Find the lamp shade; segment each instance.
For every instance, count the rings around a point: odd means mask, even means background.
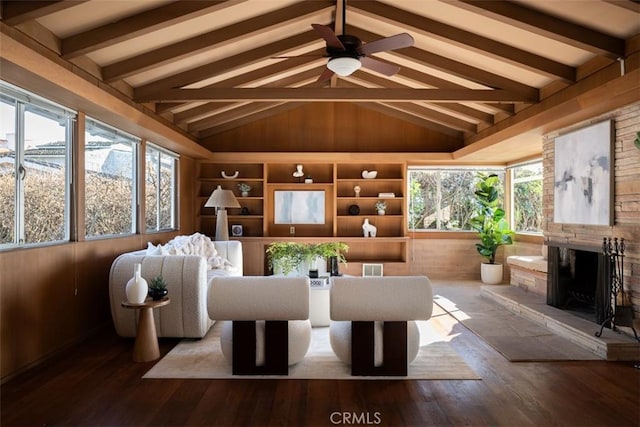
[[[219,184],[218,187],[214,190],[204,206],[206,207],[225,208],[237,208],[241,207],[239,203],[231,190],[222,189]]]
[[[212,207],[216,208],[216,214],[217,218],[216,223],[215,241],[224,241],[229,240],[227,215],[226,208],[238,208],[241,206],[231,190],[222,189],[219,184],[218,187],[214,190],[204,206],[207,207]]]
[[[336,58],[333,58],[328,61],[327,66],[328,69],[341,76],[348,76],[350,75],[361,67],[361,63],[358,59],[350,57],[340,57]]]

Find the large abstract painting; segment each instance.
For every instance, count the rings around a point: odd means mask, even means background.
[[[274,191],[274,220],[275,224],[325,224],[325,191]]]
[[[612,121],[605,121],[555,138],[554,215],[554,222],[559,223],[594,225],[611,225],[612,217]]]

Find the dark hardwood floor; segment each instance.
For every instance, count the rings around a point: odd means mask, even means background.
[[[360,425],[406,426],[636,426],[640,425],[640,372],[633,363],[596,361],[578,362],[510,363],[478,337],[458,324],[451,333],[458,334],[450,343],[481,377],[480,381],[398,381],[247,380],[142,380],[142,376],[155,362],[136,364],[131,361],[133,340],[119,338],[109,329],[2,385],[1,390],[1,426],[42,425],[86,426],[181,426],[262,426],[273,425],[306,426]],[[163,339],[160,344],[162,354],[168,352],[179,340]]]

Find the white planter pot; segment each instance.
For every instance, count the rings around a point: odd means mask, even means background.
[[[481,279],[483,283],[488,284],[499,284],[502,282],[503,272],[503,265],[499,263],[493,264],[485,263],[481,263]]]

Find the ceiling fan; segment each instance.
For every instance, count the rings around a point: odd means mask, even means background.
[[[317,81],[324,81],[329,79],[335,74],[342,76],[349,76],[362,66],[391,77],[400,70],[399,66],[380,61],[369,56],[374,53],[393,50],[412,46],[414,42],[413,37],[407,33],[402,33],[363,44],[359,38],[348,34],[336,35],[331,27],[319,24],[311,25],[326,42],[326,49],[328,57],[327,68],[319,77]],[[346,28],[346,0],[343,3],[343,29]]]

